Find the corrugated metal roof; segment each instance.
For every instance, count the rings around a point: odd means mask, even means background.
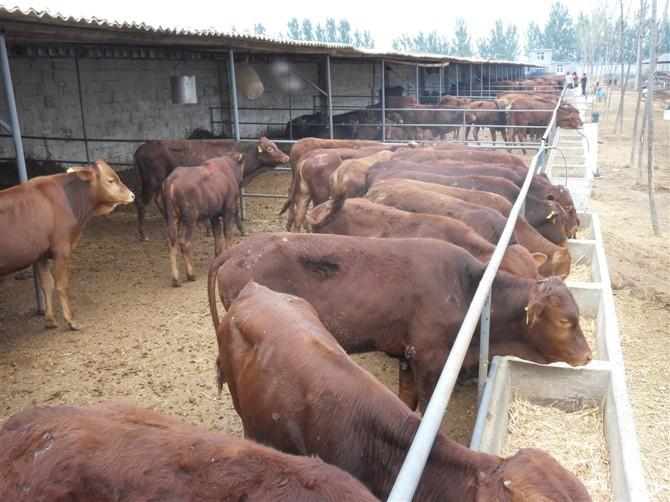
[[[293,40],[246,33],[217,31],[212,29],[196,30],[171,27],[153,26],[143,23],[111,21],[95,18],[72,17],[31,8],[23,10],[17,7],[11,8],[0,6],[0,26],[8,41],[29,44],[49,43],[56,44],[167,46],[193,50],[219,51],[233,49],[237,52],[251,52],[280,54],[327,55],[338,57],[360,59],[388,59],[392,61],[426,64],[444,64],[455,63],[478,64],[484,63],[522,65],[515,62],[450,56],[426,53],[415,54],[392,51],[382,51],[358,48],[348,44]]]

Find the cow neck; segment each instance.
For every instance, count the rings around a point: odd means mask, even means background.
[[[525,323],[525,308],[529,303],[531,291],[534,283],[532,279],[522,278],[503,271],[498,271],[493,282],[491,297],[491,321],[492,337],[494,333],[499,340],[509,333],[515,338],[527,332],[527,327]]]
[[[442,434],[438,433],[415,494],[415,500],[475,500],[478,478],[483,473],[486,477],[500,462],[499,458],[471,451]],[[381,427],[375,427],[377,445],[373,451],[385,452],[384,458],[370,459],[369,466],[381,461],[382,477],[385,481],[377,493],[382,493],[386,496],[390,491],[404,459],[419,426],[419,417],[404,409],[402,421],[397,421],[398,427],[390,427],[387,421]],[[388,430],[393,430],[393,434],[388,434]]]
[[[77,174],[65,174],[65,179],[61,186],[77,225],[81,228],[92,216],[95,208],[90,193],[90,186],[89,182],[84,181],[79,178]]]
[[[258,144],[254,143],[249,143],[242,146],[241,153],[245,156],[240,164],[240,171],[239,178],[243,179],[246,177],[253,176],[253,173],[259,168],[259,156],[257,150]]]

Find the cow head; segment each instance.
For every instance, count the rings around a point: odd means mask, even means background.
[[[523,324],[527,332],[528,342],[550,362],[562,361],[574,366],[584,365],[591,361],[592,354],[579,324],[579,308],[563,280],[555,277],[537,281],[533,286],[527,306],[526,304]]]
[[[584,502],[591,501],[590,495],[580,480],[574,475],[559,464],[553,457],[543,450],[532,448],[525,448],[520,450],[513,456],[502,459],[492,470],[480,471],[478,478],[477,495],[476,500],[504,500],[512,502],[549,501],[574,502]]]
[[[547,213],[543,220],[535,227],[543,236],[552,242],[559,245],[563,245],[567,239],[568,233],[567,223],[568,215],[562,206],[557,201],[547,201]]]
[[[547,197],[548,200],[554,200],[558,202],[564,210],[566,214],[565,228],[566,234],[569,238],[573,238],[575,236],[580,223],[577,214],[574,202],[569,191],[566,187],[559,185]]]
[[[130,203],[134,200],[135,196],[122,182],[116,172],[103,160],[97,160],[91,164],[86,166],[75,166],[68,169],[67,172],[75,174],[79,179],[88,183],[90,196],[94,207],[93,216],[110,213],[117,205]]]
[[[574,129],[581,128],[583,124],[578,111],[572,107],[568,108],[563,105],[558,109],[557,116],[557,123],[559,127],[563,128],[567,128]]]
[[[289,162],[289,157],[280,150],[275,143],[265,137],[261,137],[256,147],[257,156],[260,164],[267,166],[274,166],[278,164],[285,164]]]

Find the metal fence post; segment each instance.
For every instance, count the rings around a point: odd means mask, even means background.
[[[441,101],[443,89],[444,67],[440,65],[439,70],[439,88],[438,86],[439,92],[439,97]]]
[[[329,126],[329,132],[330,139],[334,139],[333,120],[332,98],[331,85],[331,71],[330,56],[326,56],[326,63],[327,85],[328,114]]]
[[[420,105],[419,85],[419,67],[418,62],[415,66],[415,85],[416,103]]]
[[[381,105],[382,111],[381,109],[382,115],[381,119],[382,129],[382,142],[384,142],[386,137],[385,135],[386,125],[386,120],[385,115],[386,111],[385,86],[385,61],[383,58],[381,61]]]
[[[10,120],[9,124],[15,148],[18,174],[20,183],[27,183],[27,172],[18,116],[16,108],[15,97],[12,83],[7,50],[4,36],[0,34],[0,66]],[[38,315],[45,312],[45,304],[37,268],[33,264],[33,275]]]
[[[489,288],[488,294],[482,311],[480,315],[480,345],[479,360],[478,383],[478,407],[481,400],[482,393],[486,382],[488,373],[489,359],[490,322],[491,314],[491,288]]]
[[[461,65],[457,64],[455,65],[456,73],[456,95],[459,96],[459,66]]]
[[[238,143],[241,137],[240,131],[238,103],[236,85],[235,65],[234,58],[234,53],[233,49],[229,49],[229,76],[232,102],[235,133],[235,138]],[[240,206],[240,216],[242,220],[244,220],[246,211],[244,195],[244,188],[241,188],[239,196]]]

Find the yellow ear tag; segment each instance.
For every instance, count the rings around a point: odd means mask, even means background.
[[[237,159],[239,163],[240,161],[240,163],[244,161],[245,155],[242,153],[240,153]]]
[[[528,325],[530,324],[529,314],[528,310],[528,306],[526,306],[524,310],[525,310],[526,314],[525,320],[525,324]]]
[[[73,168],[71,167],[66,170],[66,173],[73,173],[77,171]]]
[[[261,147],[260,144],[257,148],[257,152],[260,153],[264,152],[263,151],[262,145]]]

